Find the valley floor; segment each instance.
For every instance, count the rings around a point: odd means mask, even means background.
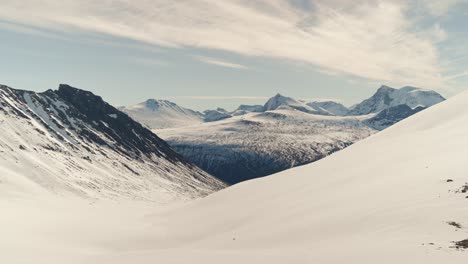
[[[350,214],[345,218],[323,214],[312,221],[309,217],[290,219],[277,218],[272,223],[237,209],[239,216],[228,223],[213,220],[208,223],[200,223],[200,214],[194,218],[174,219],[188,205],[179,205],[157,208],[153,205],[145,203],[117,203],[111,202],[87,203],[82,200],[59,202],[55,200],[41,199],[33,201],[0,202],[2,213],[0,220],[0,246],[1,250],[0,261],[4,263],[100,263],[243,263],[466,263],[468,252],[454,249],[450,241],[468,237],[466,233],[455,229],[436,219],[424,219],[424,213],[419,217],[399,215],[404,221],[395,221],[389,225],[387,219],[393,212],[369,212],[368,216]],[[266,233],[250,228],[254,224],[267,225],[271,232]],[[177,225],[184,223],[184,229],[172,230],[175,219]],[[295,228],[300,221],[303,228],[308,230],[304,233]],[[409,214],[413,209],[409,206],[406,210]],[[290,231],[283,228],[291,224]],[[275,222],[281,223],[275,228]],[[186,216],[191,213],[181,213]],[[414,225],[415,221],[421,224]]]

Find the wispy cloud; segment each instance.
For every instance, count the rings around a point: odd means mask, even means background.
[[[298,61],[317,66],[325,72],[339,73],[398,85],[407,84],[432,88],[446,86],[445,68],[440,65],[440,56],[437,44],[447,36],[441,27],[421,29],[408,15],[408,10],[414,7],[416,2],[423,5],[434,15],[441,15],[463,0],[450,0],[442,6],[441,1],[429,0],[404,1],[400,0],[379,1],[365,0],[354,1],[342,0],[326,0],[306,1],[311,8],[300,8],[287,0],[178,0],[132,0],[99,1],[89,0],[2,0],[0,16],[3,20],[55,30],[100,33],[167,47],[187,47],[222,50],[249,56],[260,56]],[[204,63],[245,70],[246,66],[212,58],[201,58]]]
[[[468,3],[468,0],[422,0],[423,3],[426,8],[432,15],[437,16],[441,16],[445,15],[455,7],[460,4],[464,3]]]
[[[244,70],[249,68],[248,67],[244,65],[238,64],[215,58],[203,56],[195,56],[196,59],[204,63],[214,65],[223,67],[228,68]]]
[[[448,80],[454,80],[460,78],[467,77],[468,75],[468,71],[465,71],[454,75],[448,76],[445,78]]]

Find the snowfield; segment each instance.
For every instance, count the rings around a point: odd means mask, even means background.
[[[382,132],[370,137],[315,163],[285,171],[272,176],[241,183],[194,202],[158,208],[144,203],[131,202],[118,204],[101,201],[94,203],[63,198],[16,199],[6,196],[1,199],[0,237],[0,262],[5,263],[245,263],[425,263],[467,263],[468,251],[454,248],[454,242],[468,239],[468,215],[465,185],[468,180],[467,168],[468,144],[468,93],[464,93],[409,118]],[[461,228],[449,225],[451,221],[459,223]]]

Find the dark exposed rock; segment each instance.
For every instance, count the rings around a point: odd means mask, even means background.
[[[417,107],[414,109],[410,108],[406,103],[401,105],[395,106],[382,111],[372,118],[365,121],[366,124],[374,129],[381,130],[393,125],[425,109],[424,107]]]
[[[461,241],[455,242],[455,247],[458,249],[468,249],[468,239],[466,239]]]

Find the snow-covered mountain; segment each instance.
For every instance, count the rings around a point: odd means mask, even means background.
[[[165,263],[263,263],[267,264],[300,263],[360,263],[365,264],[384,263],[465,264],[467,259],[468,236],[467,183],[466,163],[468,139],[468,92],[414,115],[407,119],[346,149],[312,164],[295,168],[264,178],[240,183],[197,201],[161,209],[152,204],[146,206],[136,203],[118,204],[78,202],[67,199],[0,199],[2,214],[0,218],[0,263],[102,263],[125,264],[137,262],[141,264],[158,262]],[[21,187],[27,188],[27,182],[19,182],[13,191]],[[0,195],[8,193],[12,188],[3,188]]]
[[[280,94],[277,94],[266,102],[263,108],[263,111],[269,111],[281,109],[285,109],[296,110],[307,113],[316,114],[320,114],[322,113],[312,108],[305,103],[289,97],[284,96]]]
[[[400,105],[406,105],[413,109],[417,107],[422,107],[426,108],[441,102],[445,100],[445,98],[436,92],[431,90],[420,89],[413,87],[404,87],[400,89],[397,89],[386,86],[381,86],[373,96],[352,107],[349,112],[350,115],[365,115],[373,113],[378,113],[386,109]]]
[[[241,181],[268,175],[296,166],[306,164],[322,158],[376,132],[377,131],[363,123],[363,117],[342,117],[315,115],[289,109],[281,109],[267,112],[245,114],[220,121],[181,128],[158,130],[158,134],[163,138],[178,152],[204,170],[228,183],[237,183]]]
[[[264,106],[262,105],[240,105],[236,110],[231,113],[232,116],[244,115],[245,114],[253,112],[264,112]]]
[[[269,99],[264,105],[242,105],[231,113],[224,109],[208,110],[203,113],[204,123],[189,123],[184,127],[153,130],[166,140],[178,152],[201,168],[213,175],[229,183],[234,183],[267,175],[296,166],[313,162],[350,145],[370,135],[386,128],[444,99],[437,92],[408,87],[396,89],[383,86],[370,98],[357,105],[350,110],[343,105],[332,101],[317,101],[308,103],[278,94]],[[360,110],[362,114],[356,115]]]
[[[313,101],[306,104],[316,110],[317,112],[322,113],[327,113],[331,115],[340,116],[346,116],[348,113],[349,109],[343,105],[339,103],[332,101]]]
[[[222,188],[223,184],[177,154],[162,140],[150,131],[104,101],[94,94],[65,85],[61,85],[57,91],[50,90],[40,93],[13,89],[5,86],[0,87],[0,196],[9,192],[23,193],[38,192],[56,193],[65,195],[69,194],[93,198],[128,198],[163,202],[167,200],[200,197]]]
[[[206,122],[212,122],[221,120],[226,119],[232,117],[231,113],[222,108],[218,108],[214,110],[206,110],[202,113],[204,114],[203,120]]]
[[[166,100],[149,99],[149,100],[139,104],[127,107],[118,108],[136,120],[152,129],[160,129],[186,126],[203,122],[203,114],[186,108],[181,107],[174,103]]]
[[[368,126],[378,130],[382,130],[387,128],[399,122],[404,119],[417,113],[427,108],[419,106],[414,109],[405,104],[400,104],[402,105],[393,106],[386,109],[380,112],[374,116],[364,121]]]

